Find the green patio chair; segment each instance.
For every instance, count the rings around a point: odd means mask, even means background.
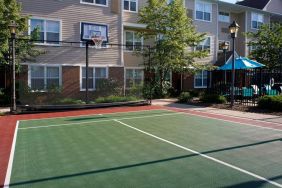
[[[271,96],[273,96],[278,95],[278,91],[274,89],[272,89],[270,85],[265,85],[266,93],[264,94]]]
[[[249,87],[247,88],[248,87],[243,87],[242,90],[242,96],[245,97],[253,97],[254,95],[254,93],[253,88]]]

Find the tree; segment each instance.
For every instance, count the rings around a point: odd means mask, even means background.
[[[250,32],[246,33],[246,36],[250,38],[250,42],[248,42],[248,46],[249,46],[253,48],[252,52],[250,53],[250,57],[265,65],[269,68],[272,69],[276,67],[281,63],[282,43],[282,25],[280,24],[266,24],[260,27],[260,29],[256,32]]]
[[[150,64],[145,62],[145,66],[148,71],[149,66],[155,71],[158,76],[159,85],[162,95],[165,78],[170,71],[179,72],[190,72],[205,68],[207,66],[200,65],[195,63],[195,58],[202,58],[208,55],[206,51],[195,51],[195,46],[204,40],[205,34],[198,33],[192,23],[192,20],[187,15],[186,9],[183,5],[183,0],[175,0],[171,3],[167,5],[167,0],[148,0],[147,6],[142,8],[139,13],[139,23],[147,25],[145,30],[139,32],[140,37],[142,37],[146,40],[151,41],[150,60]],[[149,53],[145,48],[141,53],[143,56],[148,57]]]
[[[21,38],[21,40],[17,40],[16,43],[16,52],[17,62],[25,61],[30,60],[34,60],[34,56],[35,57],[41,53],[39,50],[34,49],[33,43],[28,40],[29,39],[37,39],[37,33],[35,32],[30,36],[26,36],[27,30],[28,32],[28,27],[27,23],[28,17],[22,16],[21,13],[21,7],[19,3],[15,0],[0,0],[0,29],[1,27],[0,34],[0,64],[9,64],[9,52],[10,36],[9,25],[12,21],[16,22],[18,26],[17,31],[17,36]]]

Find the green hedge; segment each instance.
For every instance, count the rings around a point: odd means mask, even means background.
[[[135,101],[140,100],[136,97],[132,96],[120,97],[122,96],[109,96],[107,97],[100,97],[95,100],[95,103],[107,103],[118,102],[122,102]]]
[[[204,94],[204,95],[200,97],[200,101],[204,102],[205,103],[212,103],[223,104],[227,102],[226,98],[224,96],[213,94]]]
[[[279,95],[275,96],[264,96],[259,99],[258,103],[258,107],[264,109],[268,109],[276,111],[282,111],[282,95]]]
[[[180,103],[186,103],[190,101],[193,97],[191,96],[189,92],[183,92],[179,95],[178,100]]]
[[[61,99],[54,102],[55,105],[61,105],[76,104],[85,104],[85,102],[84,101],[70,98],[63,98],[65,99]]]

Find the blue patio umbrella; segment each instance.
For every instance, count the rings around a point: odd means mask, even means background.
[[[255,61],[249,59],[245,57],[240,57],[235,59],[235,69],[251,69],[258,68],[266,66],[262,64]],[[232,70],[232,61],[230,61],[228,62],[224,65],[218,68],[218,70]]]

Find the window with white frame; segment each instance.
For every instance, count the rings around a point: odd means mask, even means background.
[[[96,5],[107,6],[108,4],[108,0],[81,0],[81,3],[90,4]]]
[[[171,4],[174,0],[167,0],[167,4]]]
[[[196,46],[196,50],[199,51],[208,51],[210,54],[211,48],[211,37],[206,37],[205,39]]]
[[[130,88],[134,86],[142,85],[143,84],[144,74],[144,70],[142,69],[126,69],[126,88]]]
[[[133,31],[125,31],[125,35],[124,39],[125,37],[126,50],[128,51],[141,50],[143,45],[143,38],[137,35],[137,33]]]
[[[194,75],[194,88],[207,88],[208,72],[206,71],[201,71]]]
[[[137,12],[137,6],[138,0],[124,0],[124,10],[132,12]]]
[[[210,3],[198,1],[196,3],[196,20],[211,21],[212,9],[212,4]]]
[[[29,86],[32,90],[36,91],[40,91],[57,88],[61,86],[61,71],[59,66],[41,66],[35,65],[37,66],[29,66],[29,72],[30,70],[29,79]]]
[[[249,46],[249,50],[251,54],[253,51],[258,49],[258,46],[251,46],[253,45]]]
[[[101,87],[103,83],[104,80],[108,78],[107,68],[105,67],[89,67],[88,70],[88,89],[90,90],[94,90]],[[84,90],[86,89],[86,67],[82,67],[81,70],[81,89]]]
[[[225,22],[229,23],[230,21],[230,13],[221,11],[219,11],[219,18],[218,16],[219,21],[224,22]]]
[[[251,17],[252,24],[251,22],[251,24],[253,29],[259,29],[263,24],[264,18],[263,14],[256,13],[252,12]]]
[[[231,50],[230,49],[230,42],[229,41],[225,41],[219,40],[218,43],[219,44],[218,49],[219,51],[223,51],[223,44],[226,43],[228,44],[228,48],[227,51]]]
[[[30,19],[30,34],[36,36],[36,40],[41,41],[36,43],[49,44],[59,44],[60,39],[61,29],[60,21],[49,20],[43,19],[37,19],[34,18]]]

